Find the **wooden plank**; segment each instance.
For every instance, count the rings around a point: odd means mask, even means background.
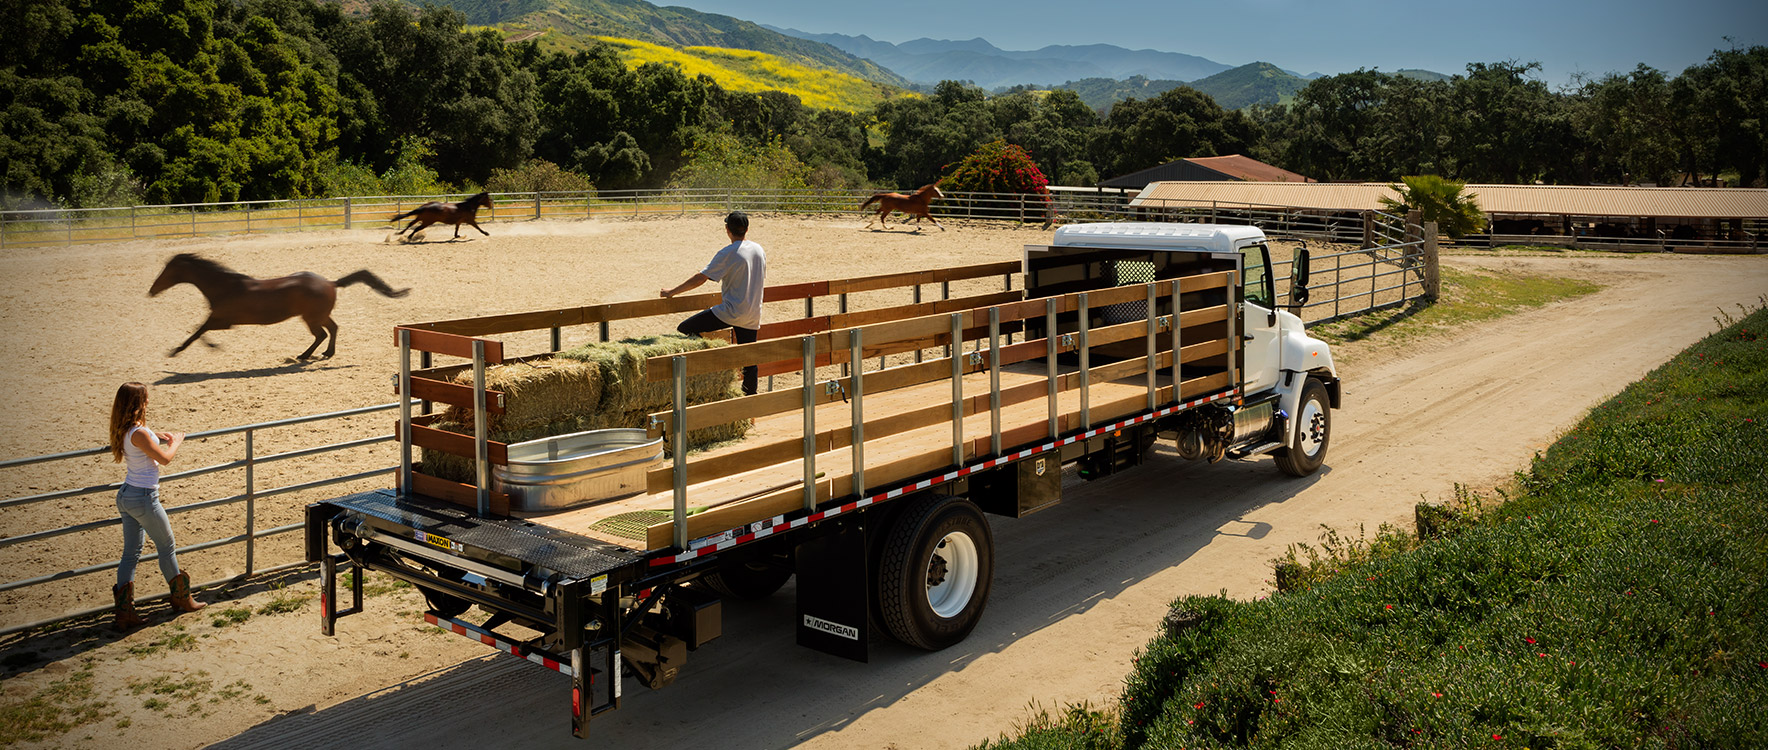
[[[1227,320],[1229,308],[1225,304],[1211,307],[1184,311],[1181,315],[1181,328],[1188,328],[1199,325]]]
[[[1219,288],[1224,288],[1228,286],[1234,271],[1224,271],[1213,273],[1179,277],[1181,294]]]
[[[1022,261],[1004,261],[951,268],[932,269],[933,278],[932,282],[954,281],[988,277],[1020,272],[1022,268]]]
[[[829,281],[815,281],[806,283],[768,286],[764,289],[763,302],[777,302],[811,298],[828,295]]]
[[[790,512],[802,507],[803,491],[801,486],[795,486],[760,497],[727,504],[687,517],[687,538],[691,540],[727,530],[759,519]],[[945,468],[950,462],[950,447],[946,446],[936,451],[866,468],[866,474],[874,487],[890,484],[900,484],[909,479]],[[831,497],[842,497],[852,494],[851,477],[843,475],[818,484],[817,493],[819,504]],[[661,549],[673,546],[673,521],[666,521],[647,528],[647,549]]]
[[[555,327],[564,327],[583,324],[585,307],[560,309],[487,316],[413,325],[409,327],[467,336],[478,336]]]
[[[722,296],[718,291],[670,298],[656,298],[613,303],[584,308],[584,323],[608,322],[699,310],[712,307],[722,301]]]
[[[678,355],[664,355],[647,359],[646,376],[649,381],[669,380],[673,377],[672,357],[681,356],[687,358],[689,374],[703,373],[737,369],[759,362],[773,362],[793,357],[802,358],[802,344],[799,338],[760,341],[753,343],[699,350]],[[815,348],[820,352],[833,350],[827,340],[830,334],[820,334]]]
[[[476,487],[413,471],[411,493],[461,506],[476,511],[478,507],[478,491]],[[504,493],[488,492],[488,509],[491,514],[498,516],[508,516],[510,512],[510,496]]]
[[[476,459],[476,447],[474,437],[421,425],[412,424],[411,444],[468,459]],[[491,463],[498,465],[508,465],[507,443],[487,440],[487,452]],[[395,427],[395,436],[400,435],[397,421]]]
[[[475,395],[473,386],[449,382],[420,378],[414,376],[411,381],[411,397],[422,400],[439,402],[469,409],[475,407]],[[486,389],[486,410],[491,413],[505,413],[505,396],[504,392]],[[395,396],[399,390],[395,385]]]
[[[399,342],[399,330],[409,331],[411,349],[418,351],[425,351],[470,359],[473,359],[473,341],[484,340],[485,360],[487,364],[502,364],[503,342],[493,340],[481,339],[434,331],[415,329],[401,326],[395,328],[395,347]]]

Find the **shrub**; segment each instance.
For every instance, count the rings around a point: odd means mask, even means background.
[[[948,165],[939,182],[942,190],[966,192],[1035,194],[1049,198],[1048,181],[1046,177],[1023,147],[997,140],[980,147],[972,154],[954,165]]]
[[[551,162],[539,159],[534,159],[519,167],[494,169],[485,186],[486,190],[495,193],[571,192],[589,192],[594,190],[588,177],[562,168]]]

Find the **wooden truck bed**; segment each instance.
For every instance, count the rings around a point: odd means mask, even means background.
[[[673,459],[647,473],[645,491],[635,496],[544,514],[518,514],[527,520],[638,550],[664,549],[834,499],[885,490],[1174,402],[1236,390],[1238,378],[1236,270],[1222,270],[1145,283],[1025,300],[1002,294],[919,303],[921,283],[1001,274],[1002,264],[979,266],[769,289],[769,301],[844,289],[915,285],[917,304],[774,324],[759,342],[654,358],[647,363],[649,380],[663,381],[754,364],[770,374],[804,372],[845,364],[859,372],[811,379],[809,384],[653,414],[650,433],[673,441],[678,433],[740,419],[754,419],[754,427],[742,441]],[[472,357],[487,363],[502,359],[501,345],[479,335],[696,310],[710,303],[709,294],[683,300],[661,300],[401,327],[399,335],[409,349]],[[495,413],[497,396],[444,382],[468,364],[409,372],[408,394],[467,406],[481,396]],[[470,457],[480,450],[472,437],[437,431],[415,418],[408,443]],[[471,506],[478,502],[480,489],[404,471],[414,493]],[[815,495],[807,499],[804,488],[808,403],[814,437]],[[485,455],[492,464],[505,461],[504,445],[487,440]],[[688,513],[677,530],[678,473]],[[507,511],[507,499],[488,498],[492,512]],[[953,403],[962,404],[961,430],[954,430]],[[901,355],[932,351],[934,356],[916,363]],[[854,488],[855,463],[863,469],[864,488]],[[903,363],[880,369],[879,359],[893,355]],[[859,415],[859,455],[854,451],[856,410]],[[1175,303],[1182,312],[1173,336]]]

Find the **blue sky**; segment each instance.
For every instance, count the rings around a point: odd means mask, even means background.
[[[1419,67],[1447,74],[1463,73],[1468,62],[1540,61],[1542,79],[1557,88],[1579,72],[1592,76],[1632,70],[1640,62],[1673,74],[1705,60],[1714,49],[1768,44],[1768,0],[1480,0],[1457,2],[1374,0],[1093,0],[1022,0],[986,2],[959,0],[652,0],[661,5],[675,5],[808,32],[860,35],[897,43],[917,38],[962,39],[981,37],[1004,49],[1035,49],[1052,44],[1108,43],[1133,49],[1152,49],[1198,55],[1230,66],[1263,60],[1300,73],[1341,73],[1364,67],[1388,71]]]

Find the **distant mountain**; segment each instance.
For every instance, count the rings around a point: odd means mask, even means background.
[[[1256,62],[1188,83],[1191,87],[1211,96],[1224,109],[1242,109],[1257,104],[1286,104],[1293,100],[1296,93],[1307,86],[1308,80],[1284,71],[1269,63]]]
[[[898,44],[839,34],[817,34],[769,26],[771,30],[802,39],[824,43],[854,55],[869,59],[913,81],[932,84],[942,80],[968,80],[989,89],[1020,84],[1046,84],[1057,81],[1076,81],[1089,78],[1125,78],[1139,75],[1151,79],[1193,80],[1229,70],[1229,66],[1192,55],[1151,50],[1130,50],[1112,45],[1053,45],[1030,51],[1005,51],[980,38],[962,41],[918,39]]]
[[[826,44],[780,33],[744,20],[680,7],[661,7],[642,0],[432,0],[438,4],[461,11],[471,24],[493,26],[514,34],[544,31],[540,43],[569,49],[587,46],[589,36],[606,36],[631,39],[677,47],[702,46],[753,50],[848,74],[891,86],[906,87],[910,82],[877,64]]]
[[[1267,63],[1256,62],[1194,81],[1156,80],[1137,75],[1124,80],[1108,78],[1092,78],[1069,82],[1053,87],[1075,91],[1085,103],[1097,110],[1107,112],[1116,103],[1129,98],[1146,99],[1180,86],[1188,86],[1208,95],[1225,109],[1241,109],[1257,104],[1287,103],[1293,100],[1295,93],[1306,86],[1308,81]]]
[[[1082,101],[1095,110],[1106,113],[1117,103],[1129,98],[1146,99],[1187,84],[1180,80],[1152,80],[1143,76],[1133,76],[1124,80],[1112,78],[1090,78],[1066,82],[1052,88],[1074,90]]]

